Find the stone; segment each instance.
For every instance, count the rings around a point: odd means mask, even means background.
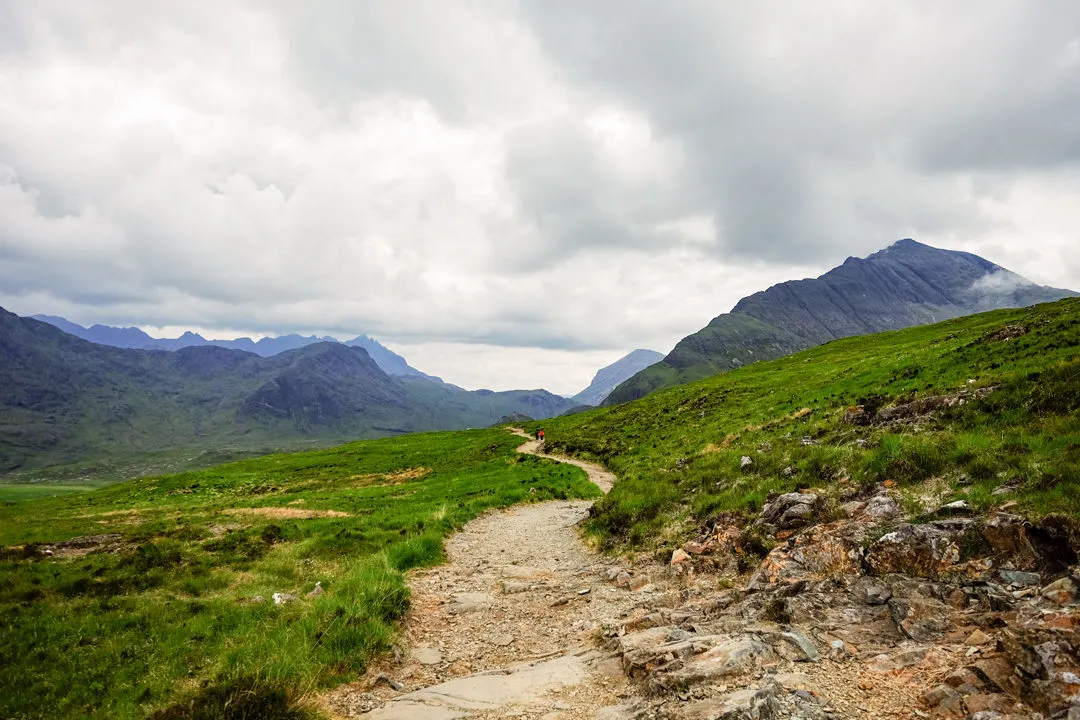
[[[898,503],[886,492],[882,492],[870,498],[862,510],[861,515],[866,518],[874,521],[883,522],[901,517],[903,514],[902,510]]]
[[[281,605],[298,600],[299,598],[295,594],[276,592],[272,594],[272,599],[275,605]]]
[[[1041,575],[1037,573],[1012,570],[1002,570],[998,572],[1002,581],[1014,586],[1021,587],[1040,585],[1042,580]]]
[[[980,527],[980,533],[998,556],[1010,559],[1015,566],[1022,568],[1033,568],[1037,562],[1037,555],[1027,536],[1028,525],[1021,517],[1005,512],[998,511],[989,515]]]
[[[984,645],[992,641],[991,637],[979,629],[976,629],[965,639],[964,644],[968,646],[977,646]]]
[[[617,576],[614,583],[619,587],[628,589],[632,589],[632,577],[627,571],[622,571]]]
[[[907,598],[893,598],[888,601],[890,612],[898,627],[905,636],[917,642],[925,642],[934,640],[954,629],[953,623],[949,619],[947,606],[935,599],[915,595]]]
[[[1059,605],[1069,605],[1075,603],[1077,598],[1077,590],[1076,585],[1072,579],[1068,577],[1063,577],[1049,584],[1042,589],[1040,594],[1046,599]]]
[[[808,524],[819,501],[818,495],[811,493],[786,493],[767,503],[763,509],[759,522],[772,525],[781,530],[792,529],[802,527]]]
[[[815,645],[807,636],[800,632],[793,630],[780,633],[780,637],[796,650],[796,657],[792,658],[798,661],[808,661],[815,662],[820,659],[820,655]]]
[[[972,513],[972,507],[964,500],[959,500],[945,504],[939,508],[938,512],[943,515],[968,515]]]
[[[865,556],[867,565],[878,575],[897,573],[916,577],[937,579],[960,562],[959,540],[970,521],[958,518],[953,520],[932,522],[920,525],[905,524],[881,537],[868,548]]]
[[[979,660],[970,667],[979,677],[982,681],[996,691],[1001,691],[1019,700],[1023,686],[1013,663],[1003,657],[996,657]]]
[[[749,467],[753,464],[753,460],[748,456],[743,455],[740,459],[740,468],[745,469]]]
[[[418,646],[411,651],[411,657],[422,665],[429,666],[437,665],[443,662],[443,658],[442,654],[438,649],[428,646]]]
[[[866,575],[855,580],[851,587],[851,593],[860,600],[868,605],[874,606],[879,605],[884,605],[892,596],[892,592],[890,588],[878,578],[873,578]]]
[[[729,638],[713,639],[714,644],[707,650],[692,657],[682,668],[658,675],[654,680],[654,684],[662,688],[678,688],[699,682],[712,680],[742,673],[750,669],[775,660],[777,656],[768,645],[748,634]]]
[[[315,598],[320,596],[324,594],[324,589],[322,588],[321,581],[317,581],[314,588],[307,595],[308,598]]]
[[[489,638],[490,643],[499,647],[505,647],[511,645],[514,641],[514,637],[508,633],[502,632],[504,633],[497,633]]]
[[[670,562],[671,565],[679,565],[691,561],[691,556],[681,548],[678,548],[673,551]]]
[[[501,581],[500,582],[500,588],[502,593],[508,595],[513,594],[517,594],[529,591],[532,587],[529,583],[517,580],[506,579]]]
[[[491,605],[491,597],[483,593],[460,593],[453,596],[450,601],[446,606],[446,609],[449,614],[457,615],[475,612],[485,609]]]

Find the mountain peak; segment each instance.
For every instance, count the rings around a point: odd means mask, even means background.
[[[784,282],[740,300],[730,312],[714,318],[706,328],[683,339],[658,367],[646,369],[615,389],[605,401],[605,405],[631,400],[663,387],[692,381],[765,359],[772,359],[844,337],[900,329],[995,309],[1021,307],[1074,295],[1071,291],[1039,286],[983,258],[968,252],[940,249],[905,237],[863,259],[851,258],[817,278]]]

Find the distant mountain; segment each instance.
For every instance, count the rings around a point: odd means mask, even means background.
[[[257,341],[244,337],[231,340],[209,340],[196,333],[188,331],[178,338],[154,338],[136,327],[122,328],[96,324],[88,328],[61,317],[48,315],[35,315],[31,318],[48,323],[68,333],[94,343],[129,349],[160,349],[174,351],[185,348],[211,345],[254,353],[266,357],[318,343],[339,341],[331,337],[303,336],[296,333],[277,337],[264,337]],[[372,338],[361,335],[343,344],[350,346],[364,348],[384,372],[393,375],[410,375],[421,376],[441,382],[439,378],[425,374],[410,366],[404,358],[391,351]]]
[[[173,351],[120,348],[84,341],[47,323],[15,315],[0,308],[0,473],[111,458],[134,458],[164,452],[324,445],[354,439],[428,430],[488,427],[499,418],[518,414],[540,419],[560,414],[576,403],[543,390],[471,392],[416,375],[394,376],[384,372],[364,348],[333,342],[315,343],[267,357],[214,345],[192,346]]]
[[[660,353],[652,350],[642,349],[636,349],[617,361],[597,371],[590,385],[584,390],[571,397],[579,405],[597,406],[619,385],[640,371],[662,360],[664,356]]]
[[[717,317],[700,331],[683,339],[662,361],[642,371],[620,385],[605,399],[605,406],[630,401],[658,389],[695,380],[760,360],[772,359],[847,336],[905,328],[989,310],[1032,305],[1078,295],[1072,291],[1041,286],[974,254],[938,249],[907,238],[863,259],[853,257],[818,278],[785,282],[742,299],[731,312]]]

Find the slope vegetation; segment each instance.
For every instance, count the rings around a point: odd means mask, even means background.
[[[910,240],[903,240],[864,259],[852,258],[818,278],[786,282],[742,299],[731,312],[717,317],[700,331],[683,339],[662,362],[647,368],[616,388],[606,399],[605,406],[629,401],[661,388],[696,380],[762,360],[773,359],[840,338],[914,326],[995,309],[1026,306],[1076,295],[1071,291],[1040,286],[971,253],[942,250]]]
[[[1080,300],[1070,299],[1025,309],[997,311],[906,330],[840,340],[775,361],[761,362],[698,382],[665,390],[626,405],[545,421],[549,447],[606,463],[621,478],[614,490],[594,507],[592,528],[613,543],[667,544],[726,514],[749,516],[761,508],[769,494],[823,486],[836,495],[887,481],[896,484],[915,510],[930,512],[950,501],[963,500],[976,510],[1011,501],[1019,511],[1035,517],[1057,512],[1080,518]]]

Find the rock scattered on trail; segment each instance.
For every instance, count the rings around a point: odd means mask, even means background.
[[[272,599],[275,605],[281,605],[298,600],[298,595],[287,593],[276,592],[272,594]]]

